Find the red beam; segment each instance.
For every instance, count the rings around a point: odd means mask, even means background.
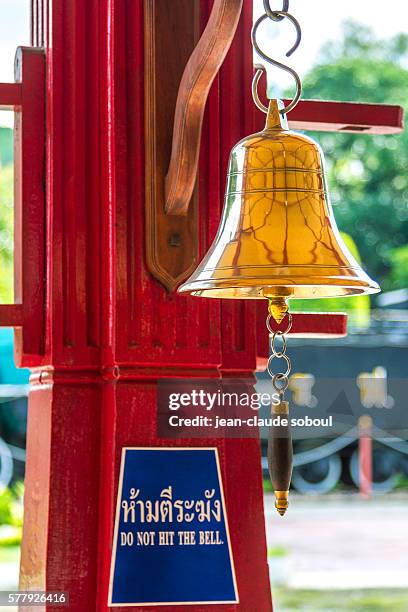
[[[302,338],[332,338],[345,337],[347,334],[347,315],[343,313],[292,313],[292,327],[287,336]],[[260,301],[257,305],[257,371],[263,371],[266,367],[266,363],[269,356],[269,338],[265,323],[267,314],[267,308],[265,303]],[[287,320],[286,316],[284,320],[280,325],[276,325],[276,329],[283,331],[287,328]],[[275,329],[274,324],[271,328]]]
[[[16,52],[15,75],[21,96],[21,106],[15,114],[14,145],[14,292],[15,302],[22,305],[23,330],[16,330],[15,356],[18,366],[27,367],[38,363],[38,357],[43,354],[45,329],[45,190],[44,186],[45,158],[45,58],[43,50],[29,47],[19,47]]]
[[[364,415],[359,418],[358,424],[359,434],[358,450],[359,464],[359,484],[360,496],[365,499],[370,499],[372,494],[372,470],[373,468],[372,429],[373,424],[372,419],[369,415]]]
[[[404,128],[404,111],[402,107],[397,105],[370,104],[351,102],[342,102],[315,100],[302,100],[288,115],[289,126],[293,129],[338,132],[348,132],[374,134],[392,134],[401,132]],[[289,103],[288,99],[284,101],[285,105]]]
[[[293,313],[293,322],[292,327],[288,334],[293,337],[313,338],[338,337],[345,337],[347,334],[347,315],[343,313],[331,313]],[[284,322],[276,328],[285,330]]]
[[[23,320],[23,308],[21,304],[2,304],[0,307],[0,327],[18,327],[22,326]]]
[[[0,110],[14,110],[22,105],[22,85],[19,83],[0,83]]]

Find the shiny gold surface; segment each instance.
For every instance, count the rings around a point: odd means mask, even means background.
[[[194,273],[178,290],[198,296],[220,298],[310,298],[343,296],[377,292],[380,288],[364,272],[348,250],[338,232],[328,196],[323,157],[320,147],[308,136],[289,131],[276,102],[271,100],[265,129],[240,141],[231,151],[224,208],[218,233],[209,251]]]
[[[289,491],[275,491],[275,507],[280,515],[283,516],[285,513],[289,505],[288,497],[289,495]]]
[[[289,413],[289,403],[286,401],[282,401],[278,404],[274,404],[272,405],[271,414],[274,415],[288,415]]]
[[[289,309],[287,301],[285,298],[277,297],[278,298],[270,297],[268,299],[268,311],[279,325],[285,317]]]

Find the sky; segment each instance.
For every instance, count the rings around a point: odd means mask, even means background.
[[[300,76],[304,75],[314,62],[322,45],[328,41],[338,39],[341,31],[341,24],[344,19],[352,18],[372,27],[377,35],[385,38],[393,35],[404,29],[408,33],[408,0],[393,0],[391,7],[392,11],[387,12],[384,0],[343,0],[339,2],[332,0],[290,0],[290,12],[300,21],[303,36],[301,45],[288,62],[299,72]],[[13,81],[13,65],[15,49],[19,45],[29,45],[29,14],[30,0],[0,0],[0,82]],[[283,60],[285,52],[293,42],[293,31],[290,24],[283,22],[275,23],[261,25],[260,38],[267,41],[263,48],[268,53],[276,49],[276,58]],[[291,78],[273,69],[273,77],[283,89],[290,85]],[[0,125],[12,125],[12,114],[0,112]],[[263,11],[263,0],[254,0],[254,13],[260,15]],[[282,7],[282,0],[270,0],[271,8],[277,9]],[[245,3],[253,0],[244,0]]]
[[[30,41],[29,27],[30,19],[30,0],[0,0],[0,82],[10,82],[14,81],[14,58],[16,47],[29,45]],[[4,125],[12,127],[13,123],[13,113],[10,112],[0,111],[0,126]]]
[[[408,34],[408,0],[393,0],[391,7],[392,11],[387,12],[383,0],[344,0],[340,2],[332,0],[290,0],[289,11],[300,23],[302,31],[302,41],[296,52],[288,59],[285,54],[295,40],[295,30],[286,20],[279,22],[267,22],[260,26],[259,31],[260,39],[265,43],[261,46],[268,55],[274,53],[273,57],[293,67],[302,78],[316,60],[321,48],[326,42],[338,40],[341,36],[342,24],[345,20],[352,19],[372,28],[378,38],[387,38],[403,31]],[[281,88],[285,89],[293,83],[292,77],[273,67],[270,72],[271,79],[278,81]],[[256,17],[264,13],[263,0],[254,0],[254,13]],[[270,0],[270,5],[272,9],[282,8],[282,0]]]

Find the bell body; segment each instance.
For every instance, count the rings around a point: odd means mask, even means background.
[[[221,298],[312,298],[354,295],[379,291],[378,285],[368,277],[348,250],[337,229],[328,194],[322,150],[315,141],[305,135],[289,131],[276,102],[271,101],[265,129],[240,141],[232,150],[229,163],[224,209],[218,233],[209,251],[194,273],[178,290],[199,296]]]

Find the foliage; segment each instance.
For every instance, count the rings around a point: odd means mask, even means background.
[[[272,547],[268,548],[267,554],[268,558],[279,558],[286,557],[289,553],[289,551],[285,548],[281,546],[274,546],[276,547]]]
[[[338,590],[321,590],[285,589],[275,586],[273,596],[275,609],[290,612],[297,610],[302,610],[328,612],[383,612],[391,610],[395,612],[405,612],[408,608],[408,590],[402,589]]]
[[[0,303],[13,303],[13,168],[11,164],[0,168],[0,270]]]
[[[17,547],[21,544],[23,517],[23,505],[22,500],[23,498],[24,486],[22,482],[17,482],[11,487],[4,488],[0,493],[0,563],[5,562],[10,558],[15,556],[13,551],[18,550]],[[4,548],[10,549],[10,554],[3,555]]]
[[[0,547],[5,547],[10,548],[22,545],[21,544],[22,536],[22,527],[7,526],[6,530],[0,526]]]
[[[20,528],[22,527],[23,519],[23,508],[22,503],[23,487],[23,483],[17,483],[12,487],[4,488],[0,493],[0,525],[9,525]],[[1,537],[0,539],[0,545],[1,543]]]
[[[408,475],[407,475],[403,473],[398,473],[396,476],[396,484],[395,489],[404,490],[408,489]]]
[[[270,478],[263,478],[263,489],[264,493],[268,493],[273,492],[273,489],[272,484]]]
[[[331,193],[336,219],[340,229],[350,234],[357,245],[365,270],[381,283],[383,289],[395,289],[407,286],[406,251],[400,249],[408,246],[408,131],[399,135],[379,135],[319,133],[315,135],[324,150],[328,166]],[[370,29],[348,20],[344,25],[342,41],[335,44],[326,44],[323,48],[317,65],[311,69],[304,80],[304,97],[366,102],[399,104],[408,109],[408,72],[404,67],[408,59],[408,36],[401,34],[387,40],[377,40]]]
[[[12,492],[9,488],[5,488],[0,494],[0,524],[12,524],[12,506],[14,499]]]
[[[0,546],[0,567],[2,563],[11,563],[18,564],[20,559],[20,545],[12,546]]]
[[[408,244],[401,247],[399,247],[390,251],[389,258],[391,268],[390,275],[390,280],[393,286],[400,287],[408,288]]]
[[[0,127],[0,163],[5,166],[13,163],[13,130],[10,128]]]

